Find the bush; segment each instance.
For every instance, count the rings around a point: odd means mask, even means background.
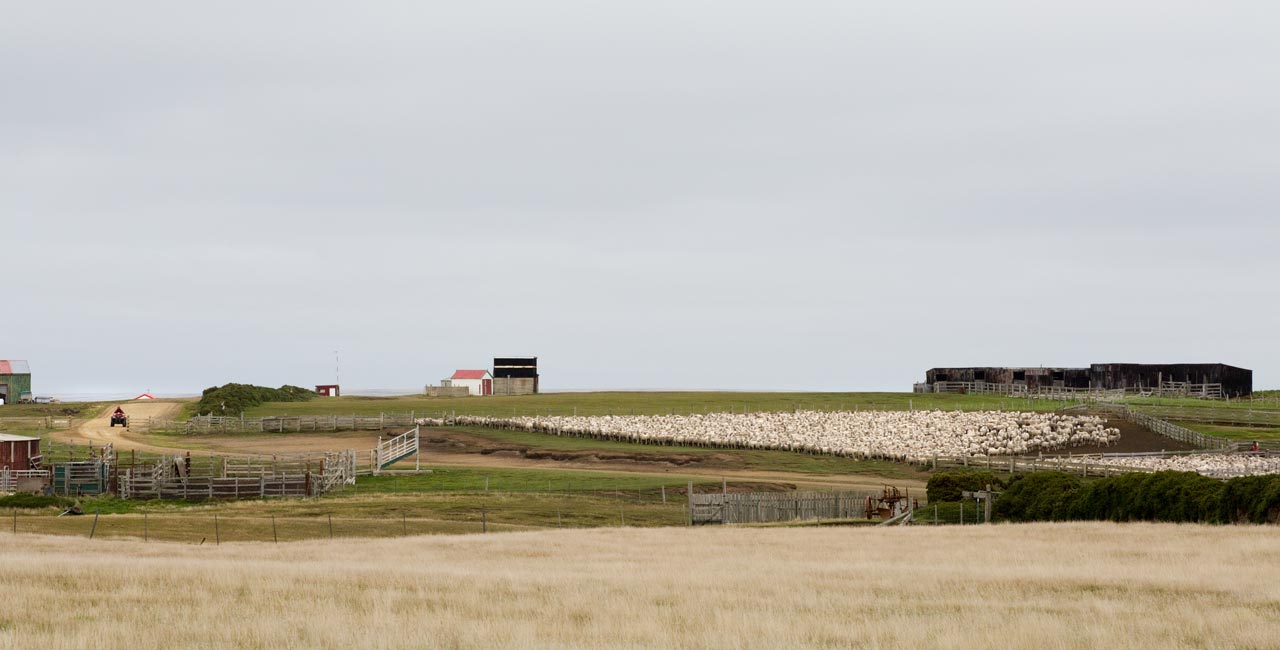
[[[951,470],[934,473],[930,478],[927,484],[927,498],[929,502],[953,502],[962,500],[962,492],[984,490],[988,484],[997,490],[1005,486],[993,473],[983,470]]]
[[[1073,475],[1060,472],[1041,472],[1028,475],[1012,483],[997,499],[994,505],[994,513],[997,517],[1015,521],[1053,521],[1071,519],[1076,497],[1082,486],[1081,479]]]
[[[196,407],[196,412],[201,415],[237,415],[252,407],[267,402],[294,402],[307,401],[316,397],[316,392],[301,387],[286,385],[278,389],[245,384],[229,383],[220,387],[213,387],[206,389]]]
[[[1275,523],[1280,516],[1280,475],[1244,477],[1222,481],[1190,472],[1165,471],[1147,474],[1133,473],[1086,482],[1074,476],[1053,472],[1031,474],[1011,484],[995,503],[995,515],[1012,521],[1081,520],[1143,521],[1217,523]]]

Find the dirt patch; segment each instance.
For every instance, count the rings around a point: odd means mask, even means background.
[[[1171,439],[1127,420],[1102,413],[1093,413],[1102,417],[1109,417],[1107,426],[1119,429],[1121,434],[1120,439],[1110,446],[1094,446],[1077,447],[1045,454],[1047,456],[1057,456],[1104,453],[1125,453],[1171,451],[1186,451],[1198,449],[1195,445]]]
[[[587,463],[639,464],[675,468],[698,467],[742,467],[742,461],[736,457],[723,454],[637,453],[596,450],[551,450],[500,442],[481,436],[464,432],[440,430],[429,430],[422,433],[422,446],[424,450],[451,453],[469,453],[504,458],[520,458],[533,461],[545,461]]]

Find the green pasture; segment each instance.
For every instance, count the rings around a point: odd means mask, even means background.
[[[376,415],[380,413],[413,413],[425,417],[439,417],[451,414],[498,417],[549,415],[680,415],[729,412],[782,412],[798,410],[832,411],[933,409],[952,410],[1026,410],[1049,411],[1061,408],[1064,402],[981,395],[894,393],[708,392],[590,392],[586,393],[550,393],[522,396],[456,397],[428,397],[424,396],[319,398],[306,402],[286,402],[266,403],[245,411],[248,417],[291,415]]]
[[[791,472],[810,475],[865,475],[896,479],[923,479],[927,474],[913,466],[889,461],[857,459],[826,455],[814,455],[785,451],[722,449],[715,448],[640,444],[636,443],[478,427],[452,427],[448,431],[461,431],[509,449],[539,452],[596,452],[625,454],[661,460],[665,457],[678,456],[694,457],[699,460],[697,469],[690,468],[686,471],[705,475],[706,470],[715,468]],[[425,430],[422,437],[430,440],[431,430]],[[431,452],[427,451],[424,457],[429,458]]]
[[[1244,442],[1257,441],[1261,443],[1269,443],[1280,442],[1280,428],[1268,427],[1233,426],[1182,421],[1174,423],[1200,433]]]

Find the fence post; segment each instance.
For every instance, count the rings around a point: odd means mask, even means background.
[[[215,545],[220,545],[220,531],[219,526],[218,517],[216,513],[214,513],[215,535]]]
[[[89,534],[89,539],[93,539],[98,521],[100,513],[100,511],[95,511],[95,514],[91,529],[90,536]]]
[[[275,515],[271,515],[272,528],[273,536],[273,542],[278,544],[278,538],[276,524],[276,520]]]
[[[328,520],[329,536],[332,541],[333,538],[333,530],[332,517],[331,512],[328,516]]]

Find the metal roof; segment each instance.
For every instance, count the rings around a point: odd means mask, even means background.
[[[18,442],[37,441],[41,438],[21,436],[17,435],[0,433],[0,442]]]
[[[0,375],[17,374],[30,374],[30,370],[28,362],[24,360],[0,360]]]
[[[458,369],[450,379],[461,380],[466,380],[483,379],[489,374],[487,370],[466,370]]]

